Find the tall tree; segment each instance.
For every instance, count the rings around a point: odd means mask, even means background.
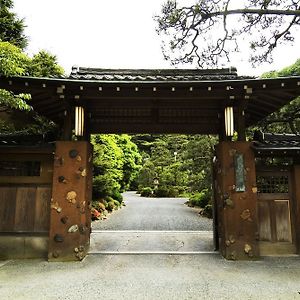
[[[9,42],[14,45],[22,49],[25,49],[28,43],[28,40],[24,33],[24,29],[25,27],[23,19],[19,19],[16,14],[11,11],[13,8],[13,0],[0,0],[0,41]]]
[[[163,37],[164,42],[163,47],[165,58],[174,64],[179,63],[196,63],[201,67],[217,66],[229,61],[231,55],[240,50],[240,45],[247,43],[250,51],[249,61],[253,64],[257,64],[261,62],[272,62],[272,54],[274,49],[281,43],[293,43],[300,21],[300,0],[245,0],[241,1],[223,0],[199,0],[193,5],[180,7],[175,0],[169,0],[163,5],[161,15],[156,17],[158,24],[157,30]]]

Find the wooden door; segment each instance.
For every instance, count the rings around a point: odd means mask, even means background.
[[[260,254],[263,255],[275,255],[294,254],[296,253],[296,249],[294,241],[293,224],[291,215],[292,199],[291,177],[289,170],[282,170],[266,169],[262,171],[257,170],[257,177],[258,199],[257,207],[258,219],[259,240]]]

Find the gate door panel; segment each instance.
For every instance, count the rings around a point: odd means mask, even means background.
[[[272,169],[268,170],[262,170],[264,171],[257,170],[258,203],[257,204],[259,237],[259,243],[261,255],[292,254],[296,253],[292,231],[291,204],[292,199],[291,188],[290,172],[286,170],[285,171]]]

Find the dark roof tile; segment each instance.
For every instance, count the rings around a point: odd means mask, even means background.
[[[69,78],[72,79],[86,80],[113,81],[160,81],[169,82],[176,81],[174,82],[183,81],[195,81],[218,80],[226,80],[245,79],[245,77],[238,77],[236,68],[218,69],[103,69],[93,68],[73,67]]]

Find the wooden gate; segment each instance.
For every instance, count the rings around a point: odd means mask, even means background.
[[[291,172],[288,168],[275,168],[265,167],[265,168],[257,170],[257,186],[258,196],[257,209],[258,219],[259,241],[260,255],[273,255],[294,254],[296,253],[295,240],[295,236],[293,228],[293,200]]]

